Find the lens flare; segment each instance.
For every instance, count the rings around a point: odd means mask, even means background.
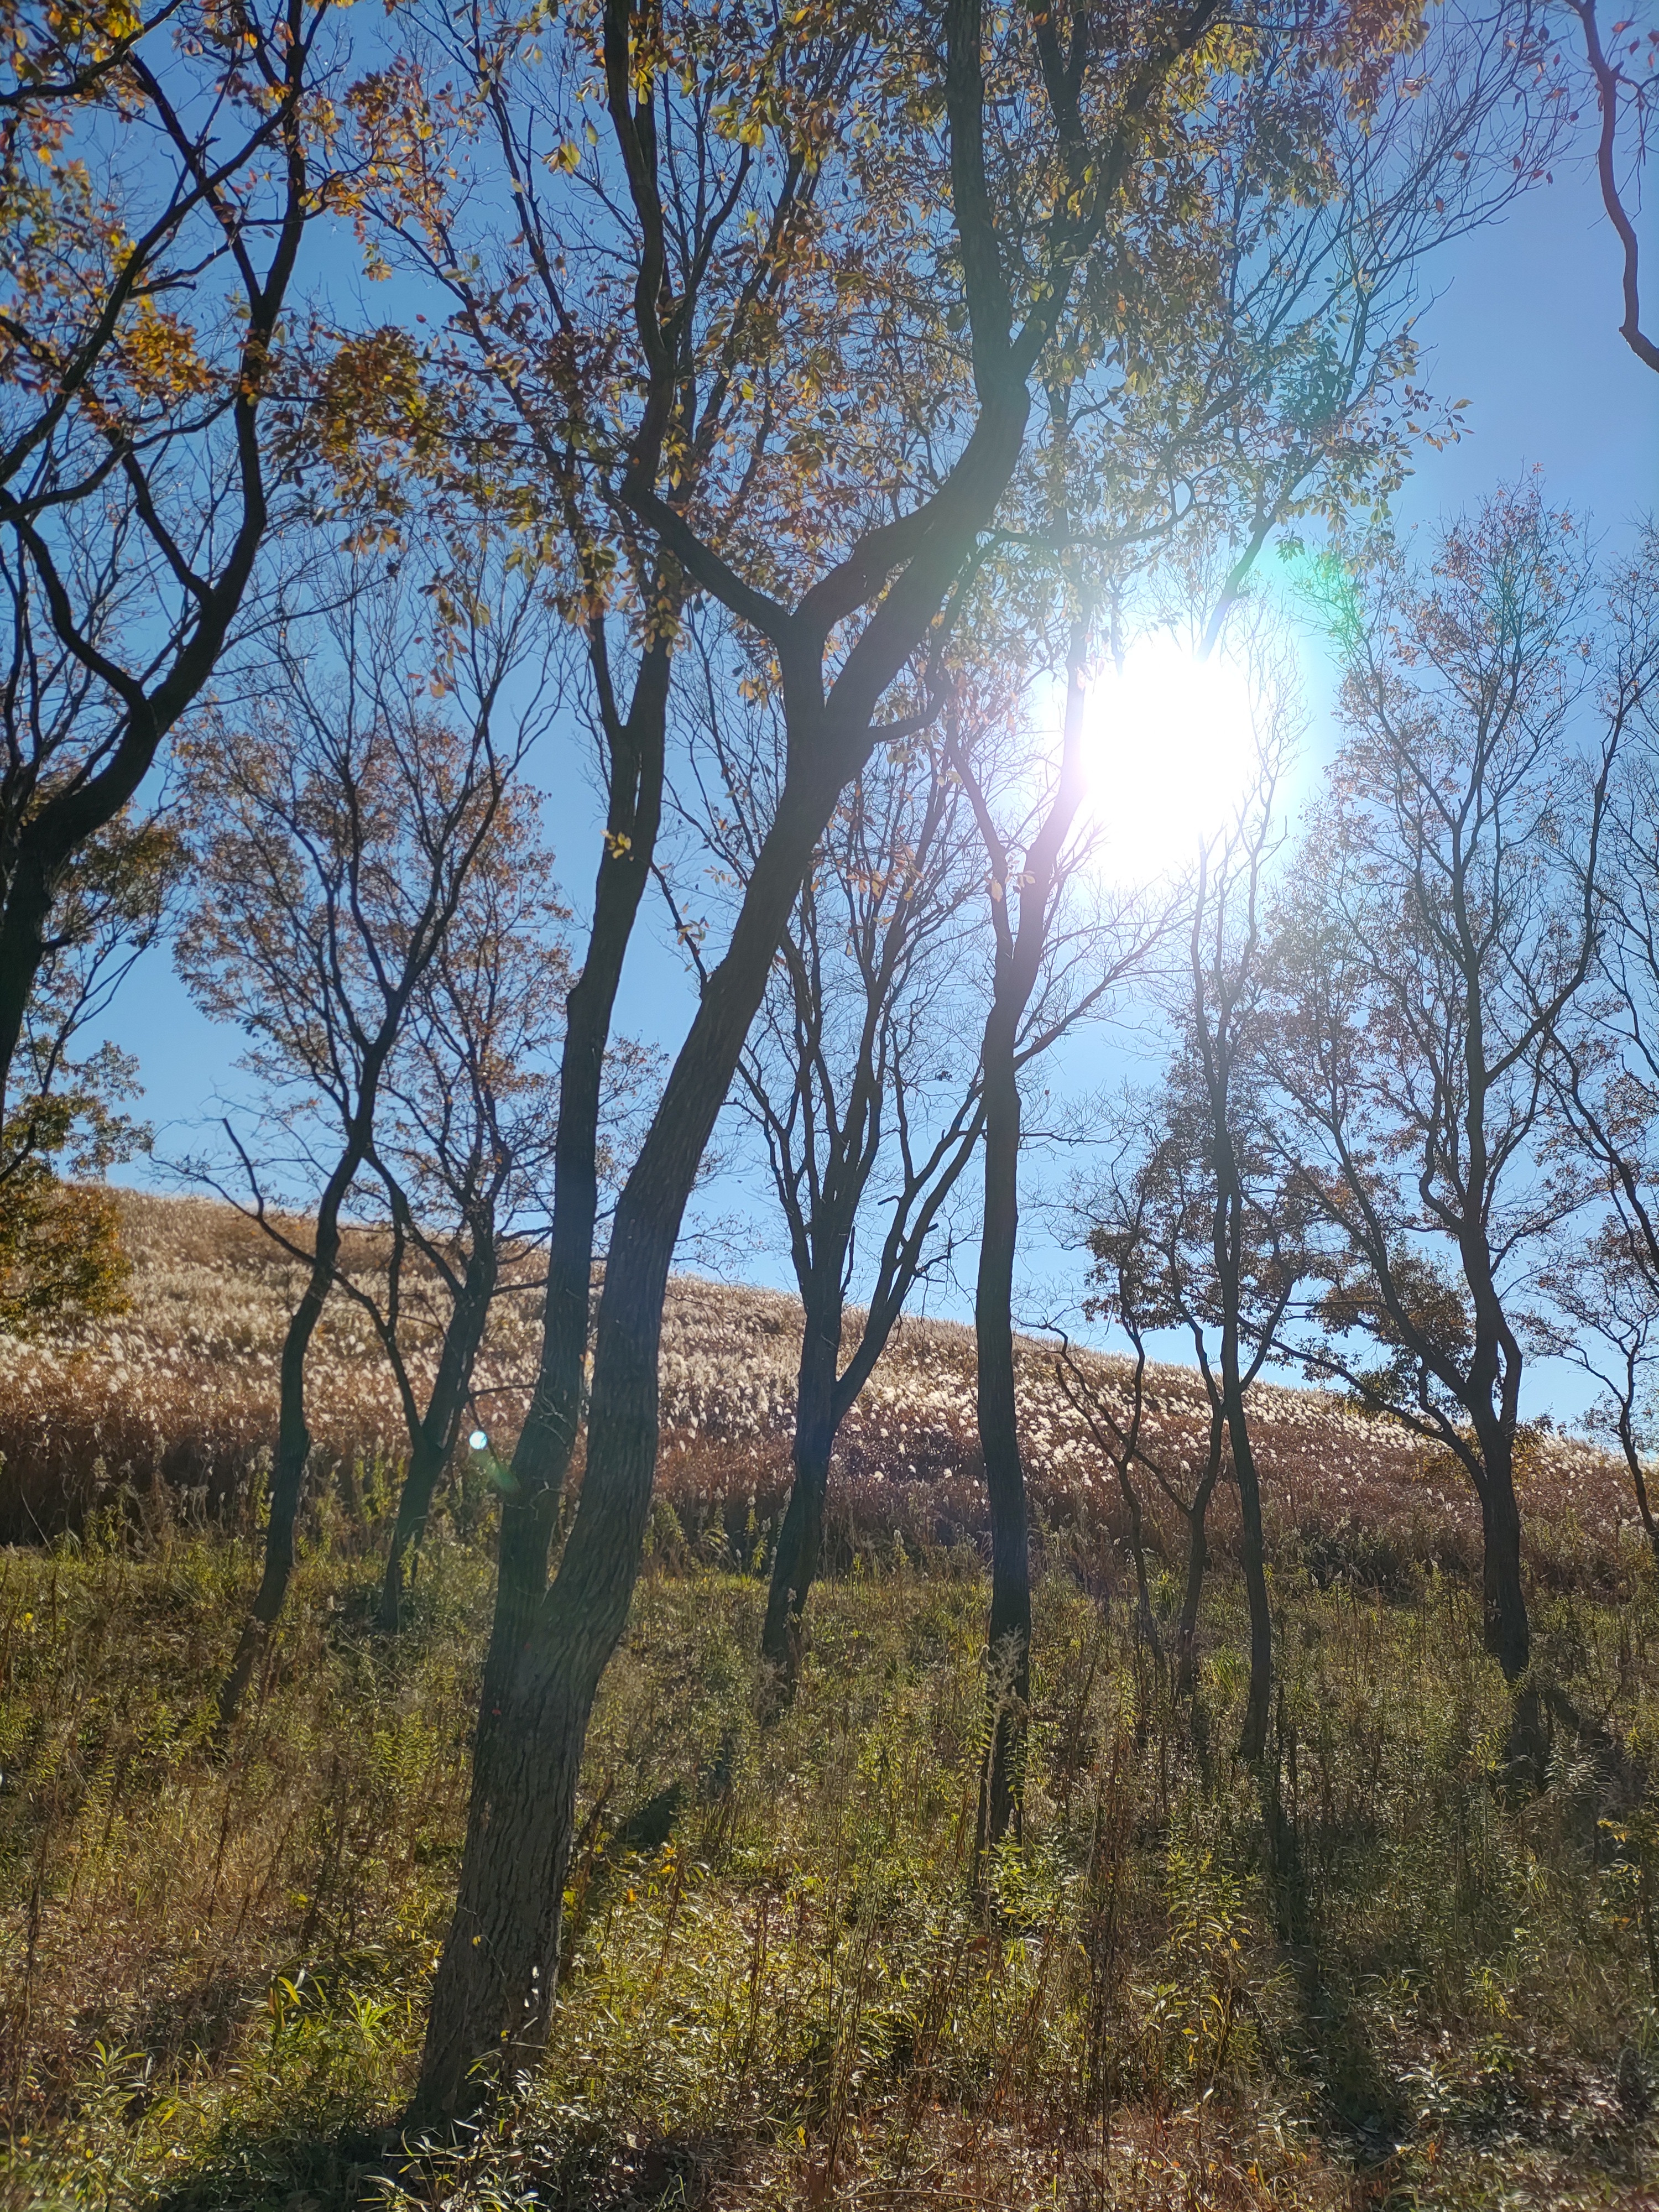
[[[1177,872],[1193,860],[1200,841],[1219,830],[1245,793],[1252,768],[1255,728],[1251,687],[1243,669],[1220,652],[1204,659],[1166,632],[1139,639],[1126,653],[1121,667],[1109,660],[1091,685],[1089,704],[1089,766],[1092,812],[1103,835],[1104,866],[1117,880],[1139,883]]]

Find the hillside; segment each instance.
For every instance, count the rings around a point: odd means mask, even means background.
[[[301,1272],[260,1231],[222,1203],[125,1194],[125,1237],[134,1262],[130,1310],[112,1325],[27,1344],[0,1340],[0,1540],[28,1541],[120,1501],[130,1512],[160,1497],[188,1516],[234,1515],[274,1428],[278,1350]],[[1254,1399],[1270,1546],[1315,1571],[1388,1589],[1431,1565],[1464,1570],[1478,1557],[1478,1510],[1449,1456],[1324,1393],[1262,1387]],[[657,1487],[676,1519],[659,1518],[658,1534],[696,1540],[718,1521],[735,1545],[779,1510],[786,1489],[799,1310],[781,1295],[681,1276],[671,1285],[661,1368],[665,1439]],[[831,1540],[842,1552],[897,1534],[913,1546],[945,1545],[982,1533],[983,1498],[974,1421],[972,1334],[957,1325],[911,1319],[903,1322],[841,1437],[831,1487]],[[1621,1469],[1607,1457],[1562,1436],[1540,1431],[1523,1439],[1521,1484],[1533,1573],[1555,1586],[1608,1586],[1640,1538]],[[362,1311],[337,1294],[320,1328],[311,1374],[310,1420],[319,1447],[342,1467],[343,1495],[374,1497],[375,1468],[400,1450],[401,1424],[389,1371]],[[1050,1535],[1085,1542],[1117,1529],[1121,1507],[1109,1468],[1056,1381],[1052,1346],[1027,1338],[1019,1349],[1028,1474],[1037,1518]],[[477,1418],[495,1437],[509,1440],[521,1419],[538,1347],[534,1287],[502,1297],[477,1374]],[[1202,1452],[1208,1413],[1194,1372],[1164,1367],[1154,1372],[1146,1447],[1176,1478]],[[1085,1369],[1107,1394],[1122,1391],[1124,1364],[1085,1354]],[[1218,1542],[1230,1543],[1234,1516],[1224,1486],[1214,1508]],[[1152,1492],[1153,1540],[1168,1542],[1174,1514]]]
[[[1178,1692],[1121,1603],[1114,1489],[1036,1342],[1021,1348],[1038,1545],[1023,1847],[975,1881],[987,1607],[968,1332],[908,1324],[852,1421],[834,1479],[834,1574],[816,1590],[798,1693],[780,1708],[757,1657],[768,1526],[782,1492],[796,1321],[787,1299],[683,1279],[673,1286],[663,1367],[667,1432],[648,1562],[588,1734],[550,2044],[476,2139],[411,2149],[398,2136],[454,1900],[492,1589],[487,1485],[459,1469],[395,1637],[377,1626],[396,1407],[366,1326],[344,1302],[325,1323],[312,1413],[325,1453],[283,1625],[230,1740],[215,1740],[216,1693],[257,1577],[255,1513],[292,1267],[224,1207],[144,1197],[125,1201],[135,1268],[131,1310],[104,1338],[3,1347],[0,1439],[12,1526],[82,1525],[82,1541],[0,1547],[0,2212],[905,2212],[924,2195],[980,2212],[1405,2212],[1651,2207],[1659,2155],[1659,1848],[1646,1781],[1659,1725],[1659,1590],[1609,1463],[1551,1436],[1528,1439],[1525,1487],[1540,1676],[1564,1716],[1546,1771],[1520,1783],[1509,1759],[1510,1695],[1480,1649],[1479,1589],[1465,1574],[1475,1534],[1460,1484],[1407,1437],[1310,1392],[1264,1391],[1258,1410],[1273,1552],[1276,1684],[1269,1758],[1255,1771],[1237,1759],[1246,1625],[1224,1488],[1193,1693]],[[489,1425],[510,1436],[534,1350],[534,1285],[503,1302],[481,1378]],[[1201,1428],[1194,1377],[1159,1371],[1151,1441],[1176,1472]]]

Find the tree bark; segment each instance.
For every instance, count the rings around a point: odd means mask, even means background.
[[[492,1220],[477,1225],[462,1283],[453,1303],[425,1414],[410,1440],[410,1455],[400,1495],[381,1593],[380,1626],[384,1633],[397,1633],[410,1560],[422,1541],[436,1490],[453,1453],[495,1285],[498,1261],[495,1225]]]
[[[1483,1643],[1512,1687],[1526,1672],[1530,1658],[1529,1624],[1521,1569],[1520,1513],[1514,1483],[1514,1453],[1523,1367],[1522,1351],[1503,1310],[1484,1215],[1468,1223],[1458,1242],[1474,1311],[1474,1344],[1464,1398],[1470,1409],[1481,1467],[1476,1487],[1482,1510]],[[1484,1079],[1484,1035],[1477,1000],[1469,1019],[1467,1053],[1471,1096],[1466,1118],[1471,1186],[1484,1190],[1488,1182]]]
[[[1618,1431],[1642,1523],[1656,1565],[1659,1565],[1659,1522],[1656,1520],[1632,1421],[1632,1403],[1634,1395],[1633,1377],[1629,1391],[1620,1401],[1618,1425]]]
[[[1208,1565],[1207,1511],[1220,1471],[1223,1417],[1219,1408],[1212,1408],[1208,1455],[1205,1470],[1187,1512],[1188,1552],[1182,1601],[1177,1624],[1176,1686],[1178,1695],[1191,1696],[1196,1680],[1196,1635],[1203,1585]]]
[[[284,1604],[295,1561],[295,1531],[312,1443],[305,1413],[305,1379],[309,1347],[333,1282],[341,1243],[340,1212],[366,1154],[366,1143],[354,1142],[341,1154],[319,1201],[311,1271],[286,1333],[280,1362],[277,1439],[270,1485],[268,1526],[260,1584],[218,1697],[218,1730],[221,1739],[229,1730]]]
[[[1143,1530],[1143,1514],[1139,1493],[1124,1468],[1118,1467],[1120,1489],[1128,1518],[1130,1550],[1136,1589],[1135,1616],[1139,1635],[1152,1653],[1158,1673],[1162,1674],[1164,1654],[1152,1598]]]
[[[1485,1480],[1480,1497],[1483,1531],[1483,1641],[1487,1653],[1498,1661],[1507,1683],[1513,1686],[1525,1673],[1530,1661],[1530,1632],[1521,1568],[1521,1520],[1513,1480],[1513,1437],[1505,1423],[1498,1423],[1481,1439]]]
[[[4,878],[3,912],[0,912],[0,1124],[11,1096],[9,1076],[21,1039],[36,978],[46,956],[50,921],[61,863],[56,870],[50,868],[37,845],[21,850]]]
[[[992,1545],[992,1594],[987,1644],[990,1663],[988,1741],[981,1781],[979,1826],[980,1849],[996,1845],[1021,1827],[1022,1785],[1030,1694],[1030,1588],[1025,1490],[1018,1432],[1012,1304],[1018,1214],[1018,1182],[1020,1107],[1015,1063],[1016,1009],[994,1006],[987,1024],[983,1069],[986,1106],[984,1213],[975,1297],[976,1375],[978,1424],[988,1492]]]
[[[641,659],[626,724],[614,733],[605,843],[595,885],[593,917],[582,969],[568,995],[553,1173],[554,1194],[541,1356],[531,1407],[514,1448],[501,1517],[495,1596],[482,1688],[478,1730],[481,1741],[502,1714],[508,1676],[531,1635],[546,1589],[550,1545],[580,1423],[599,1201],[598,1150],[605,1060],[625,957],[650,872],[659,823],[672,643],[665,635],[650,646]]]
[[[680,1220],[804,872],[842,783],[856,770],[870,740],[861,731],[858,755],[787,787],[746,891],[726,954],[708,981],[617,1210],[600,1302],[582,1502],[556,1574],[519,1648],[485,1686],[495,1705],[477,1741],[468,1828],[453,1922],[434,1984],[428,2035],[410,2118],[416,2124],[445,2124],[490,2095],[503,2076],[541,2049],[557,1973],[562,1887],[587,1722],[602,1673],[624,1629],[642,1550],[658,1440],[659,1355],[664,1295]]]
[[[1240,1738],[1240,1755],[1248,1764],[1256,1765],[1265,1753],[1272,1687],[1272,1619],[1266,1580],[1260,1486],[1249,1437],[1235,1348],[1231,1373],[1225,1379],[1227,1424],[1241,1504],[1243,1566],[1248,1598],[1250,1633],[1249,1671],[1245,1716]]]
[[[785,1696],[793,1689],[800,1665],[804,1613],[819,1560],[828,1474],[838,1420],[836,1382],[840,1355],[842,1303],[838,1263],[833,1288],[814,1302],[815,1310],[806,1314],[798,1374],[794,1437],[792,1447],[793,1484],[774,1562],[761,1644],[762,1658],[776,1669]]]
[[[382,1583],[377,1624],[382,1634],[395,1635],[401,1626],[402,1605],[411,1555],[418,1549],[449,1453],[431,1433],[423,1420],[412,1443],[403,1483]]]

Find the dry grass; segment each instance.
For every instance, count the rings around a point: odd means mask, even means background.
[[[125,1238],[135,1261],[131,1311],[112,1327],[26,1345],[0,1339],[0,1542],[51,1536],[112,1505],[234,1521],[253,1510],[275,1419],[277,1355],[300,1274],[255,1227],[216,1203],[123,1194]],[[1426,1567],[1466,1572],[1479,1557],[1479,1514],[1466,1481],[1448,1456],[1320,1393],[1263,1388],[1255,1405],[1271,1552],[1325,1578],[1401,1591]],[[684,1538],[696,1545],[718,1523],[734,1549],[760,1541],[786,1497],[799,1310],[784,1297],[680,1277],[670,1287],[662,1364],[664,1443],[657,1488]],[[858,1551],[898,1536],[916,1548],[981,1539],[986,1523],[974,1413],[972,1335],[950,1324],[906,1320],[842,1431],[831,1482],[831,1548],[844,1569]],[[1570,1438],[1540,1431],[1522,1439],[1521,1485],[1531,1572],[1547,1588],[1618,1590],[1642,1542],[1622,1471],[1611,1458]],[[1045,1529],[1093,1546],[1121,1533],[1115,1486],[1054,1377],[1050,1348],[1025,1339],[1018,1356],[1033,1510]],[[337,1297],[327,1310],[313,1362],[309,1413],[323,1462],[372,1471],[401,1449],[401,1423],[390,1377],[363,1315]],[[535,1367],[538,1299],[526,1291],[500,1300],[477,1377],[479,1419],[500,1439],[515,1433]],[[1200,1454],[1208,1416],[1195,1376],[1173,1367],[1156,1370],[1146,1440],[1174,1471]],[[1232,1497],[1224,1486],[1214,1507],[1218,1541],[1224,1554],[1237,1534]],[[1152,1492],[1152,1537],[1170,1549],[1176,1534]],[[1120,1362],[1085,1358],[1109,1391],[1127,1373]]]
[[[326,2212],[364,2203],[486,2208],[762,2207],[1233,2208],[1638,2203],[1655,2158],[1659,2033],[1640,1908],[1653,1845],[1618,1771],[1563,1741],[1547,1790],[1510,1797],[1498,1785],[1506,1702],[1455,1586],[1401,1606],[1282,1577],[1275,1584],[1285,1677],[1266,1797],[1228,1756],[1243,1686],[1237,1586],[1221,1584],[1196,1712],[1172,1710],[1124,1628],[1063,1575],[1041,1586],[1027,1852],[1003,1865],[988,1913],[965,1880],[982,1710],[983,1582],[963,1559],[863,1571],[821,1591],[799,1698],[777,1726],[757,1724],[754,1652],[764,1586],[707,1567],[647,1574],[592,1732],[567,1980],[547,2063],[488,2134],[455,2151],[400,2161],[381,2131],[407,2087],[454,1875],[487,1570],[472,1547],[440,1541],[425,1561],[416,1623],[392,1645],[372,1632],[372,1563],[311,1555],[272,1670],[228,1763],[207,1756],[205,1686],[247,1590],[246,1561],[218,1537],[183,1530],[131,1553],[12,1554],[0,1584],[0,1966],[9,2152],[0,2151],[0,2206]],[[1564,1680],[1635,1741],[1659,1724],[1659,1589],[1615,1612],[1581,1599],[1543,1624]]]
[[[568,1971],[546,2064],[477,2142],[407,2159],[385,2132],[410,2081],[463,1828],[471,1717],[489,1596],[486,1498],[457,1482],[422,1559],[405,1632],[388,1641],[373,1626],[396,1406],[349,1310],[331,1316],[313,1413],[320,1441],[362,1479],[318,1486],[288,1618],[227,1759],[210,1753],[211,1693],[252,1587],[258,1479],[288,1281],[267,1248],[218,1208],[129,1200],[137,1302],[112,1342],[7,1352],[3,1439],[14,1497],[79,1529],[0,1558],[0,2212],[332,2212],[359,2205],[892,2212],[921,2205],[1134,2212],[1652,2204],[1659,2156],[1659,1827],[1644,1791],[1659,1726],[1659,1587],[1644,1553],[1621,1539],[1616,1480],[1591,1454],[1540,1438],[1528,1467],[1539,1672],[1598,1724],[1593,1742],[1561,1738],[1542,1790],[1505,1784],[1506,1693],[1480,1651],[1462,1494],[1406,1441],[1304,1393],[1265,1402],[1281,1692],[1265,1782],[1231,1759],[1244,1677],[1241,1592],[1224,1559],[1207,1603],[1199,1698],[1177,1707],[1130,1633],[1109,1497],[1036,1345],[1023,1352],[1030,1462],[1043,1526],[1027,1850],[1000,1867],[988,1909],[966,1877],[983,1712],[983,1585],[968,1339],[948,1327],[908,1326],[852,1424],[836,1474],[839,1574],[814,1596],[811,1647],[795,1705],[769,1726],[755,1669],[769,1519],[781,1492],[795,1324],[787,1301],[684,1281],[675,1285],[663,1376],[669,1435],[647,1571],[589,1741]],[[503,1309],[487,1358],[499,1433],[534,1352],[532,1297]],[[1159,1446],[1190,1449],[1198,1411],[1188,1381],[1159,1376]]]

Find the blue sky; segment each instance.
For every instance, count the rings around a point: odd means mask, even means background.
[[[1611,544],[1626,541],[1644,509],[1659,503],[1659,383],[1620,340],[1618,253],[1587,170],[1558,169],[1555,182],[1524,197],[1508,218],[1451,248],[1433,266],[1434,295],[1419,319],[1430,385],[1441,397],[1468,399],[1467,436],[1443,452],[1425,451],[1395,508],[1402,526],[1431,526],[1439,515],[1477,502],[1494,483],[1539,466],[1551,496],[1589,513]],[[160,1158],[193,1151],[222,1096],[235,1096],[237,1037],[196,1012],[160,949],[139,963],[110,1013],[106,1033],[137,1056]],[[630,954],[620,1026],[672,1049],[692,1007],[689,981],[659,911],[653,913]],[[554,848],[571,859],[568,891],[580,898],[595,829],[591,781],[574,759],[544,764]],[[762,1240],[739,1263],[750,1279],[781,1281],[780,1256],[766,1249],[753,1177],[716,1177],[700,1201],[704,1219],[748,1212]],[[1034,1219],[1027,1249],[1026,1318],[1051,1310],[1063,1292],[1063,1262]],[[1571,1413],[1583,1403],[1582,1381],[1559,1364],[1534,1370],[1529,1410]],[[1330,731],[1317,705],[1324,688],[1316,665],[1308,671],[1316,706],[1315,757],[1328,745]],[[1100,1048],[1085,1045],[1058,1081],[1085,1085]],[[1652,250],[1650,324],[1659,324],[1659,234],[1647,222]],[[124,1176],[143,1183],[170,1180],[141,1159]],[[964,1310],[960,1298],[945,1297],[943,1310]]]

